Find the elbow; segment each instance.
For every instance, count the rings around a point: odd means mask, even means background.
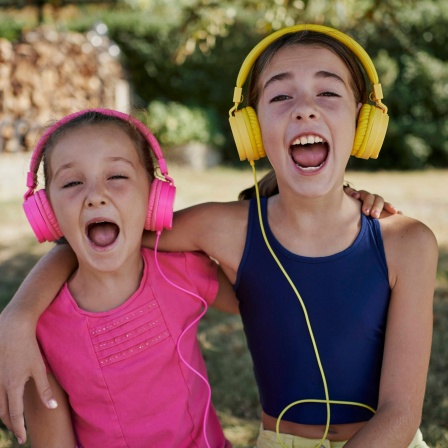
[[[387,414],[387,420],[394,423],[390,427],[397,436],[398,434],[401,442],[406,443],[404,446],[408,447],[415,438],[420,426],[422,418],[422,408],[401,403],[390,403],[378,408],[377,413],[382,413]]]

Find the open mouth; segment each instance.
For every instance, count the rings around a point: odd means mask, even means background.
[[[115,223],[107,221],[96,221],[87,225],[86,234],[88,238],[95,246],[102,247],[106,247],[114,243],[119,235],[120,231],[119,227]]]
[[[311,134],[307,135],[303,135],[295,139],[290,146],[290,154],[296,166],[302,170],[307,171],[316,171],[323,165],[327,158],[329,150],[328,143],[320,136]]]

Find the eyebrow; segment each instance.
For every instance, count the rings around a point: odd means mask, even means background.
[[[70,162],[63,165],[58,168],[51,177],[54,179],[57,178],[58,175],[65,170],[70,168],[73,167],[73,163]]]
[[[107,158],[109,159],[113,162],[124,162],[133,167],[134,168],[135,168],[134,165],[131,160],[128,159],[120,156],[111,156]]]
[[[322,70],[322,71],[317,72],[314,76],[317,78],[321,78],[325,79],[328,78],[332,78],[344,84],[345,85],[346,84],[344,80],[338,75],[332,72],[330,72]]]
[[[273,76],[267,80],[263,87],[263,91],[271,84],[277,81],[288,80],[293,79],[294,76],[292,72],[283,72]],[[324,71],[326,70],[322,70],[314,73],[314,78],[320,78],[324,79],[331,78],[336,80],[346,85],[345,81],[338,75],[332,72]]]
[[[293,78],[293,74],[290,72],[284,72],[275,75],[268,79],[268,81],[264,84],[263,89],[264,90],[271,84],[277,81],[288,80],[292,79]]]

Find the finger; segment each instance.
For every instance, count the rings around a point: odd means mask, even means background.
[[[374,205],[376,199],[376,195],[360,190],[359,192],[360,196],[360,200],[362,200],[362,211],[366,216],[370,216],[371,214],[372,208]],[[381,200],[382,202],[382,198],[380,198]]]
[[[23,388],[17,387],[18,388],[10,387],[9,390],[13,393],[10,396],[4,389],[0,394],[0,418],[9,430],[14,434],[17,439],[19,444],[25,443],[27,437],[24,423],[23,410]],[[13,396],[17,397],[17,400],[14,400]]]
[[[385,207],[385,203],[384,199],[380,196],[374,195],[374,199],[373,203],[371,207],[370,215],[375,218],[378,218]]]
[[[7,396],[6,392],[2,390],[0,396],[0,418],[7,428],[11,431],[12,431],[12,424],[10,419],[9,412]]]
[[[344,186],[344,191],[347,195],[352,197],[359,200],[360,196],[359,192],[351,187],[347,186]]]
[[[45,369],[45,365],[41,359],[39,362],[39,367],[35,368],[32,375],[35,383],[36,389],[43,404],[49,409],[55,409],[58,405],[48,380],[48,377]]]
[[[390,203],[389,202],[385,202],[384,205],[384,210],[390,213],[391,214],[401,214],[403,213]]]
[[[8,397],[9,414],[10,424],[8,427],[14,434],[20,444],[25,443],[26,441],[26,434],[23,411],[23,394],[24,388],[23,387],[12,390]]]

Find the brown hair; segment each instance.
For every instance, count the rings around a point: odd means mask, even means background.
[[[258,185],[260,197],[269,197],[279,193],[275,172],[272,168],[269,172],[258,181]],[[255,185],[244,190],[239,193],[238,200],[243,200],[250,199],[256,197]]]

